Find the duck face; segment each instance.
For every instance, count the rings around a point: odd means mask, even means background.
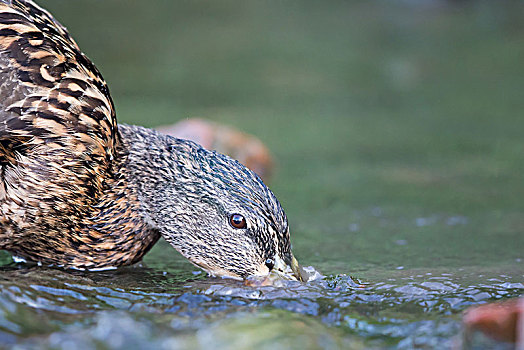
[[[302,271],[291,251],[288,223],[285,213],[277,199],[256,174],[238,162],[226,156],[213,151],[208,151],[189,141],[172,139],[169,148],[169,154],[164,158],[161,172],[165,174],[155,187],[156,197],[154,210],[150,210],[152,218],[164,238],[177,250],[194,264],[206,271],[211,275],[243,279],[253,276],[266,276],[273,270],[278,270],[297,280],[304,280]]]

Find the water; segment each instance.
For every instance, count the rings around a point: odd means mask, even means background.
[[[294,253],[302,265],[312,265],[326,277],[304,284],[287,281],[280,287],[248,287],[237,281],[208,278],[161,241],[139,265],[106,272],[81,272],[13,264],[9,255],[1,256],[0,283],[0,347],[23,349],[210,348],[302,349],[373,348],[510,348],[475,333],[465,338],[460,316],[469,306],[521,296],[524,290],[524,221],[523,144],[524,9],[521,2],[384,2],[210,2],[67,2],[56,0],[43,2],[69,29],[81,47],[97,64],[111,87],[120,121],[151,126],[165,124],[194,115],[239,127],[262,138],[279,163],[270,184],[289,215]]]
[[[107,348],[240,348],[289,348],[394,347],[451,347],[462,342],[460,316],[465,307],[484,302],[519,296],[524,288],[524,283],[507,275],[480,279],[474,272],[463,270],[450,273],[427,272],[414,275],[415,271],[396,273],[385,281],[357,281],[346,275],[330,276],[312,281],[307,284],[285,280],[285,286],[250,288],[237,281],[207,278],[203,274],[181,270],[161,271],[143,266],[135,266],[107,272],[68,272],[38,267],[9,267],[2,271],[2,293],[0,299],[0,338],[4,345],[17,345],[20,349],[41,347],[91,349],[103,346]]]

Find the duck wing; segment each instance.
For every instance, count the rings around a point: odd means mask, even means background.
[[[50,226],[49,220],[58,220],[79,215],[87,211],[101,193],[105,179],[111,171],[111,165],[116,154],[117,134],[117,125],[113,103],[106,84],[98,70],[81,51],[62,25],[47,12],[30,0],[0,0],[0,216],[0,224],[5,227],[17,217],[22,221],[14,227],[44,223]]]

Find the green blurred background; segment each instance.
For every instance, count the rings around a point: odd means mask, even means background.
[[[324,273],[352,273],[367,278],[401,269],[463,268],[507,270],[515,268],[519,275],[523,271],[524,230],[524,159],[524,5],[523,1],[122,1],[92,1],[48,0],[39,2],[67,27],[84,52],[95,62],[108,82],[115,102],[119,121],[150,126],[170,123],[190,117],[203,117],[236,127],[257,136],[270,148],[277,161],[277,169],[269,185],[281,201],[289,216],[295,253],[303,264],[315,266]]]

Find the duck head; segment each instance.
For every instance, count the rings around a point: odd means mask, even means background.
[[[273,269],[301,282],[307,280],[307,276],[291,252],[289,227],[285,213],[276,197],[255,173],[229,157],[214,151],[207,150],[192,142],[163,135],[156,134],[142,139],[137,143],[149,143],[146,147],[138,145],[139,152],[133,152],[132,142],[129,163],[142,187],[139,191],[145,209],[154,226],[171,245],[192,263],[214,276],[244,279],[254,276],[267,276]],[[152,130],[134,127],[148,132]],[[136,130],[133,135],[140,135]],[[148,149],[147,155],[143,150]]]

